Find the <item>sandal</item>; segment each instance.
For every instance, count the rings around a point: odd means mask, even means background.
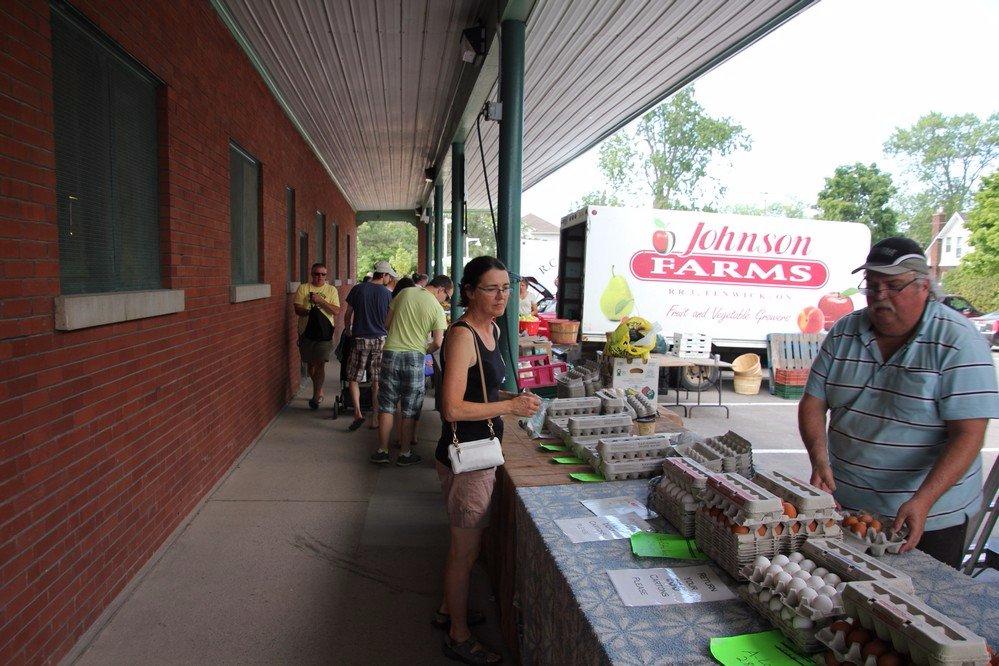
[[[440,630],[447,631],[450,629],[450,615],[436,611],[431,622],[432,626]],[[483,624],[486,620],[485,616],[481,611],[469,609],[467,612],[466,623],[469,627],[477,626]]]
[[[496,664],[501,663],[503,659],[501,655],[487,649],[472,636],[467,640],[460,643],[453,642],[449,636],[445,636],[442,645],[443,654],[450,659],[468,664]]]
[[[353,432],[360,428],[364,424],[365,420],[362,416],[362,418],[355,418],[352,422],[348,428],[348,431]]]
[[[319,406],[319,401],[318,401],[314,399],[310,399],[308,402],[309,408],[312,410],[317,410]]]

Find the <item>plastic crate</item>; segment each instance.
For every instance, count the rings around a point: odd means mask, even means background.
[[[520,389],[525,389],[555,386],[557,377],[567,371],[567,365],[563,362],[552,363],[547,355],[520,356],[517,372],[517,384]]]
[[[774,368],[774,379],[776,383],[792,386],[805,386],[809,375],[810,368],[798,368],[790,369]]]
[[[804,393],[804,386],[795,386],[779,383],[775,383],[774,390],[774,395],[787,399],[799,399],[803,397]]]

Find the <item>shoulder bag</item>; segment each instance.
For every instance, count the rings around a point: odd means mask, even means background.
[[[490,417],[487,421],[490,434],[489,438],[476,440],[468,442],[459,442],[457,436],[457,424],[452,421],[452,443],[448,447],[448,455],[452,470],[456,474],[485,469],[502,465],[505,461],[502,452],[501,444],[494,431],[492,420]],[[477,339],[473,331],[473,340],[482,388],[483,399],[485,403],[489,401],[484,379],[483,367]]]

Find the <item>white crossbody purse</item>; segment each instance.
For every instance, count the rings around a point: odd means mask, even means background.
[[[496,437],[491,417],[487,422],[490,434],[489,438],[460,443],[457,437],[457,426],[455,422],[451,423],[453,441],[448,448],[448,455],[452,470],[456,474],[496,467],[504,464],[504,460],[500,440]],[[488,395],[485,384],[482,361],[477,341],[473,331],[473,344],[475,348],[484,402],[489,403]]]

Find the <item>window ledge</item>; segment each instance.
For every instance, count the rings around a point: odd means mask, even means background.
[[[183,311],[185,307],[185,290],[147,290],[141,291],[118,292],[59,296],[54,299],[55,307],[55,330],[68,331],[170,314]]]
[[[230,303],[236,303],[269,298],[271,294],[271,287],[269,283],[256,284],[231,285],[230,290]]]
[[[294,282],[290,281],[287,282],[286,293],[290,293],[289,294],[297,292],[297,291],[301,284],[301,282]]]

